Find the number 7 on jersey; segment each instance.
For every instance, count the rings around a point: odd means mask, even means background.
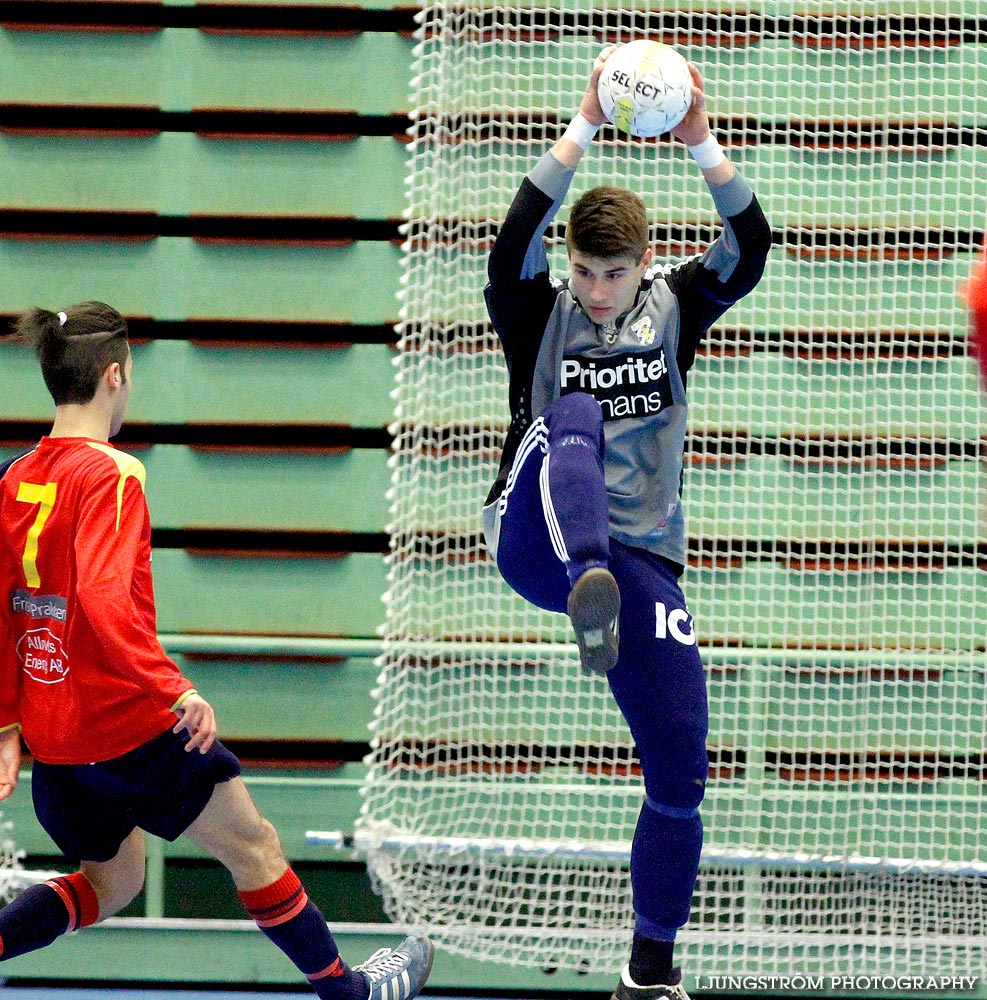
[[[39,537],[47,521],[55,502],[57,489],[57,483],[50,482],[43,485],[20,482],[16,500],[34,505],[40,505],[34,522],[27,534],[22,560],[27,586],[33,589],[40,587],[40,578],[37,566],[37,560]]]

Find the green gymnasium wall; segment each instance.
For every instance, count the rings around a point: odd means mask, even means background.
[[[86,298],[106,299],[132,318],[136,371],[130,419],[118,441],[147,465],[160,630],[168,650],[216,707],[223,738],[248,764],[247,782],[354,960],[388,940],[379,903],[350,852],[306,844],[307,829],[350,829],[358,812],[386,581],[388,456],[401,234],[414,8],[363,0],[358,4],[13,3],[0,17],[0,321],[36,303],[57,308]],[[113,925],[75,936],[3,970],[7,975],[39,978],[294,983],[299,977],[257,932],[243,926],[222,872],[182,842],[150,845],[148,890]],[[0,461],[46,432],[51,407],[35,364],[22,348],[0,343]],[[432,985],[460,989],[609,990],[611,979],[484,965],[438,955]],[[749,384],[769,384],[780,401],[793,366],[764,352],[711,360],[721,396],[742,398]],[[29,867],[57,867],[51,844],[32,818],[29,768],[16,796],[2,807]],[[777,566],[711,570],[733,594],[770,590]],[[791,191],[841,191],[840,168],[816,164],[810,176],[786,178]],[[939,472],[969,496],[977,492],[978,470],[957,458]],[[817,278],[838,297],[843,278],[839,263],[820,263]],[[968,270],[968,256],[943,262],[944,284],[953,287]],[[889,410],[912,391],[907,373],[887,388]],[[447,531],[475,530],[472,511],[452,511]],[[734,506],[728,502],[693,513],[716,525]],[[820,487],[811,469],[786,487],[814,494]],[[456,468],[439,463],[421,490],[437,488]],[[794,263],[787,261],[768,279],[795,288]],[[902,505],[923,486],[921,479],[901,476]],[[925,161],[905,161],[897,182],[906,187]],[[888,281],[887,292],[905,317],[910,302]],[[969,197],[970,177],[955,176],[955,198]],[[945,389],[967,406],[969,382]],[[782,461],[768,454],[755,460],[786,475]],[[778,79],[783,79],[785,52],[772,52]]]
[[[122,444],[147,465],[160,633],[168,649],[217,709],[222,737],[245,761],[251,790],[342,939],[353,962],[382,942],[380,903],[351,853],[306,845],[305,830],[353,827],[368,738],[376,629],[383,616],[391,385],[413,10],[380,2],[361,7],[141,4],[13,4],[0,16],[0,324],[33,304],[58,308],[87,298],[105,299],[131,318],[136,386]],[[122,914],[138,925],[99,929],[2,970],[10,976],[296,983],[297,973],[251,929],[166,929],[171,919],[242,919],[226,874],[182,840],[173,845],[151,841],[148,890]],[[0,343],[0,460],[46,432],[51,406],[32,355],[22,348]],[[16,795],[1,809],[31,869],[63,865],[32,815],[29,766]],[[249,636],[284,636],[274,652],[256,652]],[[218,637],[204,652],[187,638]]]

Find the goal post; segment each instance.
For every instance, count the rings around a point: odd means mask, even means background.
[[[506,369],[482,302],[486,255],[521,178],[574,115],[593,58],[603,44],[649,35],[674,45],[702,69],[715,132],[761,201],[775,240],[762,283],[711,330],[689,377],[690,417],[683,486],[690,564],[683,579],[707,666],[711,713],[705,849],[692,919],[681,935],[684,967],[707,975],[769,972],[982,973],[987,957],[987,813],[984,802],[987,676],[982,390],[965,346],[969,318],[959,292],[983,241],[987,160],[987,0],[846,0],[650,5],[556,3],[430,3],[420,16],[415,57],[394,423],[388,591],[371,755],[356,839],[392,919],[427,927],[437,943],[460,954],[534,966],[611,971],[625,962],[632,924],[626,857],[643,792],[633,743],[602,679],[582,674],[566,619],[529,607],[502,583],[483,549],[479,516],[508,420]],[[715,235],[718,220],[698,170],[674,140],[630,140],[605,127],[580,164],[573,192],[604,182],[635,189],[647,202],[657,259],[692,255]],[[564,207],[548,235],[553,268],[564,271]]]

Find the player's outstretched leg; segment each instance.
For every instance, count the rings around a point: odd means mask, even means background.
[[[409,1000],[418,994],[431,968],[432,952],[429,942],[410,937],[397,949],[384,949],[355,969],[344,962],[324,917],[286,861],[275,829],[257,810],[241,778],[237,777],[216,786],[206,808],[186,831],[186,836],[222,863],[232,874],[241,902],[266,936],[293,961],[321,1000]]]
[[[667,978],[669,982],[665,984],[639,985],[631,978],[629,967],[625,966],[622,972],[620,981],[615,991],[611,996],[611,1000],[689,1000],[689,997],[681,983],[681,974],[679,969],[673,969]]]
[[[615,579],[607,568],[595,567],[587,570],[578,577],[572,587],[568,601],[568,613],[573,626],[582,666],[588,672],[605,673],[615,666],[618,656],[616,625],[620,608],[620,593]]]
[[[355,967],[354,971],[361,972],[368,978],[370,990],[368,1000],[407,1000],[417,997],[427,980],[433,962],[433,946],[427,938],[409,935],[396,949],[380,949],[363,963]]]

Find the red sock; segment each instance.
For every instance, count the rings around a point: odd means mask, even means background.
[[[67,876],[62,876],[28,887],[0,911],[0,959],[7,959],[44,947],[61,935],[95,923],[99,917],[99,903],[91,884],[81,871]]]
[[[49,880],[43,883],[55,890],[64,903],[69,915],[67,933],[95,923],[99,918],[99,901],[87,877],[81,871],[73,874]]]
[[[340,957],[338,949],[321,912],[309,899],[303,885],[290,867],[279,879],[265,888],[238,893],[248,912],[262,930],[291,960],[305,976],[320,997],[345,997],[355,985],[363,996],[366,991],[364,976],[352,972]]]

